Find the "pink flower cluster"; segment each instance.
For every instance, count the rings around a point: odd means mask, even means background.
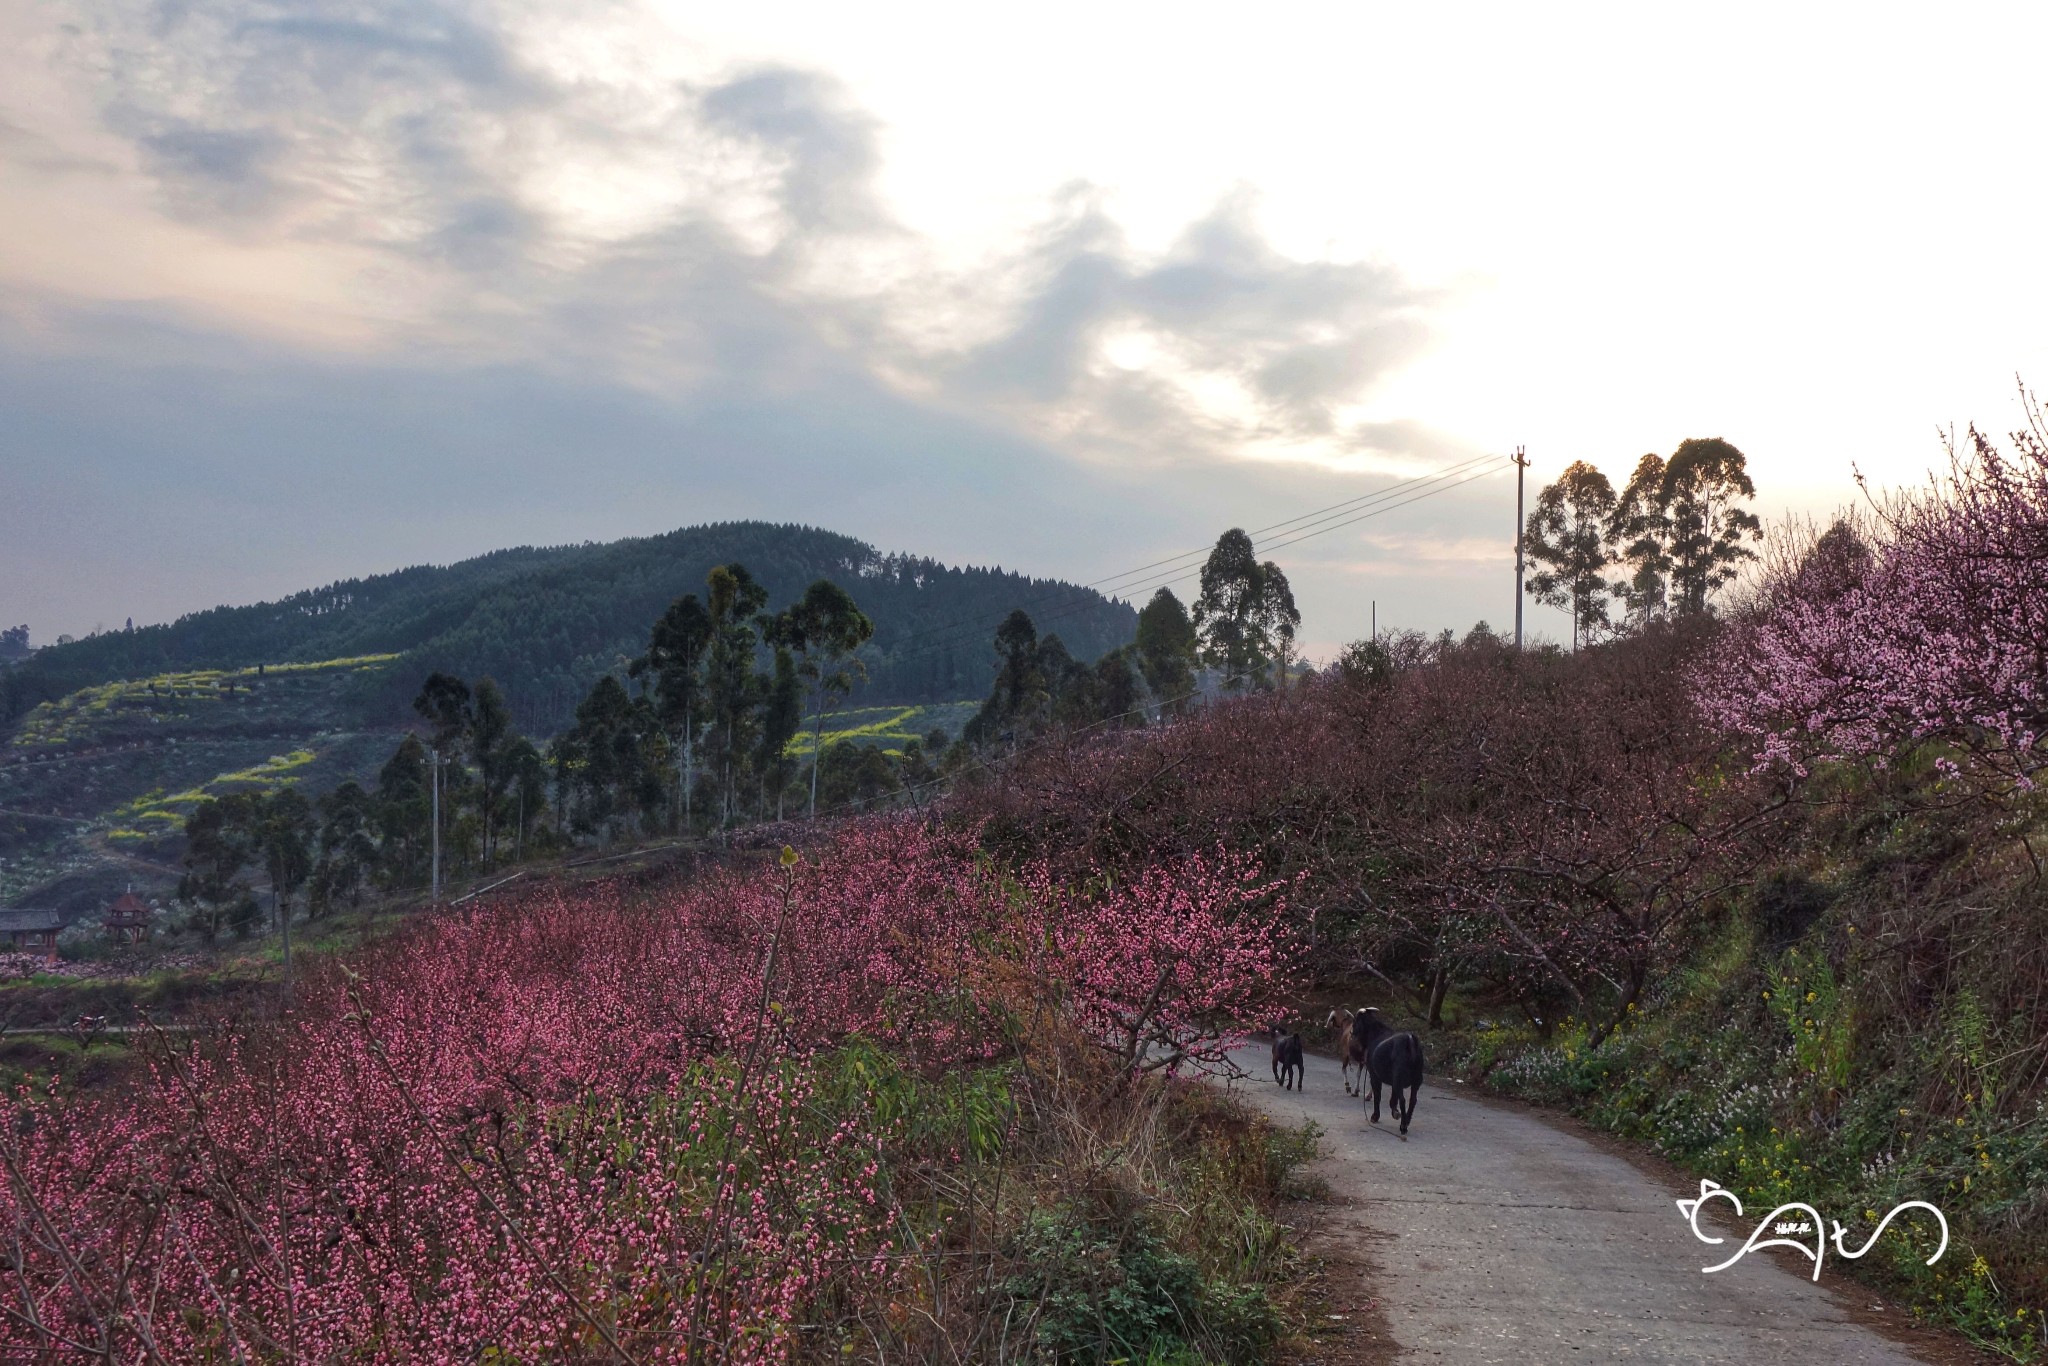
[[[1084,898],[1036,877],[1006,883],[957,840],[896,820],[855,826],[787,873],[757,869],[706,876],[680,892],[610,886],[536,896],[439,917],[304,984],[292,1011],[195,1046],[164,1039],[147,1083],[125,1095],[17,1094],[0,1101],[0,1344],[48,1359],[201,1360],[789,1360],[819,1304],[847,1304],[902,1286],[924,1248],[895,1205],[882,1164],[894,1131],[867,1108],[819,1096],[818,1051],[860,1033],[927,1067],[985,1058],[1002,1041],[1002,1005],[976,992],[991,959],[1029,956],[1090,1027],[1124,1023],[1137,990],[1169,977],[1150,1016],[1179,1038],[1270,993],[1285,956],[1278,939],[1241,951],[1272,899],[1248,864],[1198,861]]]
[[[1803,774],[1816,760],[1885,755],[1901,746],[1934,738],[1957,752],[1942,767],[1956,777],[1968,766],[1977,781],[1996,787],[2029,787],[2044,760],[2041,744],[2048,717],[2048,440],[2037,421],[2010,455],[1973,430],[1969,450],[1956,452],[1949,475],[1928,493],[1886,507],[1867,541],[1845,525],[1832,530],[1801,562],[1767,585],[1759,609],[1730,633],[1720,656],[1705,675],[1699,697],[1709,718],[1755,741],[1757,764]]]
[[[1077,1022],[1137,1063],[1211,1062],[1223,1054],[1233,1022],[1263,1025],[1280,1006],[1280,988],[1301,947],[1286,921],[1288,883],[1265,878],[1254,860],[1221,849],[1210,858],[1195,854],[1170,866],[1148,865],[1131,878],[1108,882],[1089,893],[1068,890],[1041,864],[1023,879],[1028,892],[1021,921],[1025,942],[1040,945],[1045,976],[1067,992]]]

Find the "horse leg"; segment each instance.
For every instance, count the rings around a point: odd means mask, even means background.
[[[1380,1118],[1381,1082],[1377,1076],[1369,1076],[1369,1082],[1371,1094],[1371,1108],[1370,1123],[1378,1124]]]
[[[1409,1087],[1409,1094],[1403,1109],[1400,1126],[1400,1132],[1405,1138],[1419,1095],[1419,1081]]]

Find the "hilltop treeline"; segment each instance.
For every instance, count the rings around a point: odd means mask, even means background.
[[[421,678],[433,672],[497,679],[525,730],[547,736],[570,724],[575,708],[596,678],[641,653],[647,623],[720,564],[744,562],[776,601],[792,599],[821,577],[858,596],[876,629],[863,654],[872,699],[901,702],[952,701],[986,692],[994,669],[985,642],[997,621],[1020,606],[1057,621],[1071,649],[1089,658],[1131,640],[1136,610],[1086,589],[994,569],[950,567],[920,556],[884,555],[860,540],[808,527],[737,521],[605,544],[504,550],[444,567],[420,567],[337,583],[272,602],[193,613],[169,625],[110,632],[43,650],[0,674],[0,725],[11,722],[30,707],[92,684],[183,669],[239,667],[389,653],[400,658],[361,689],[356,700],[366,719],[402,716]]]

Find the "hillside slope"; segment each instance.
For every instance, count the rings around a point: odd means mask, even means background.
[[[863,698],[871,702],[951,701],[985,694],[994,673],[989,638],[1003,615],[1020,605],[1063,638],[1076,656],[1089,659],[1133,638],[1135,610],[1082,587],[992,569],[950,567],[922,557],[884,554],[854,538],[808,527],[737,521],[603,544],[504,550],[447,566],[420,566],[313,589],[273,602],[195,612],[166,625],[109,633],[45,650],[0,676],[0,723],[11,724],[31,707],[93,685],[182,671],[391,655],[389,663],[357,680],[337,721],[366,725],[401,717],[421,677],[435,669],[495,678],[508,693],[521,727],[544,735],[561,727],[596,677],[641,651],[652,622],[674,597],[702,590],[706,574],[719,563],[741,562],[769,589],[771,606],[781,606],[821,576],[845,586],[876,623]]]

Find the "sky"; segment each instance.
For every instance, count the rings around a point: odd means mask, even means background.
[[[48,640],[511,545],[605,540],[737,517],[820,524],[892,549],[1088,582],[1456,465],[1486,476],[1307,539],[1260,535],[1292,579],[1312,655],[1381,628],[1511,623],[1515,447],[1530,457],[1530,492],[1581,458],[1621,480],[1640,455],[1719,435],[1746,452],[1765,517],[1817,516],[1942,463],[1944,430],[2019,425],[2018,380],[2048,376],[2041,119],[2032,96],[2048,18],[2040,7],[1867,10],[1554,6],[886,5],[158,0],[0,5],[0,617]],[[1564,637],[1564,614],[1530,605],[1531,632]]]

